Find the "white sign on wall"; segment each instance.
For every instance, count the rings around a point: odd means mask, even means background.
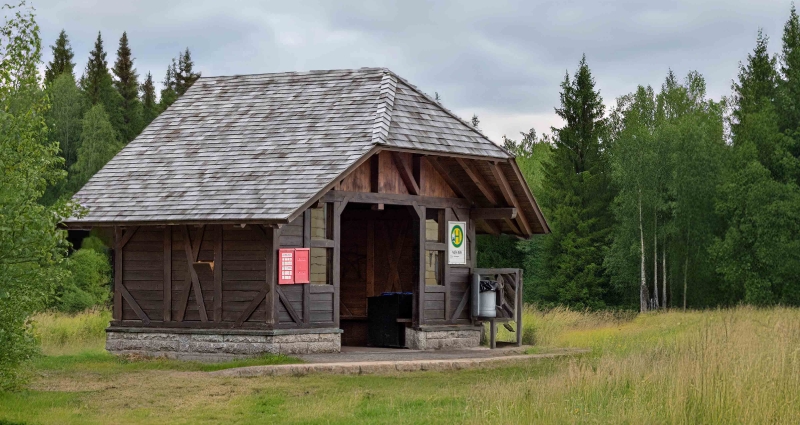
[[[448,223],[448,264],[455,265],[467,265],[466,242],[466,222],[450,221]]]

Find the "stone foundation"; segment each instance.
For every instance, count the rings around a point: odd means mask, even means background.
[[[411,349],[426,350],[433,350],[456,349],[471,348],[480,346],[481,336],[481,328],[468,328],[420,329],[406,328],[406,346]]]
[[[163,357],[173,359],[216,362],[257,356],[265,354],[282,354],[335,353],[341,351],[341,329],[265,330],[180,329],[134,328],[111,328],[107,329],[106,350],[114,354],[123,355],[137,355],[149,357]]]

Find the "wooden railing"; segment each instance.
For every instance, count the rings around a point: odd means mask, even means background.
[[[475,268],[472,272],[472,294],[473,306],[472,317],[475,322],[489,322],[490,326],[489,335],[491,349],[496,347],[496,324],[501,323],[508,329],[516,334],[516,345],[521,347],[523,330],[522,321],[523,298],[522,283],[522,270],[510,268]],[[497,281],[499,285],[495,305],[496,317],[481,317],[478,310],[479,290],[479,283],[480,279]],[[510,326],[509,322],[515,322],[515,327]]]

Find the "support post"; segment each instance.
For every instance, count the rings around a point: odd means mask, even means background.
[[[168,322],[172,321],[171,311],[172,303],[172,229],[170,225],[165,225],[164,229],[163,250],[164,248],[163,259],[164,264],[163,285],[163,321]]]
[[[267,227],[265,232],[266,254],[266,283],[265,320],[268,325],[274,325],[276,322],[276,305],[279,301],[276,295],[277,265],[277,254],[279,241],[280,231],[277,227]]]

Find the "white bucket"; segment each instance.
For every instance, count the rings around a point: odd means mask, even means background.
[[[496,291],[487,291],[485,292],[481,292],[479,296],[479,317],[496,317]]]

